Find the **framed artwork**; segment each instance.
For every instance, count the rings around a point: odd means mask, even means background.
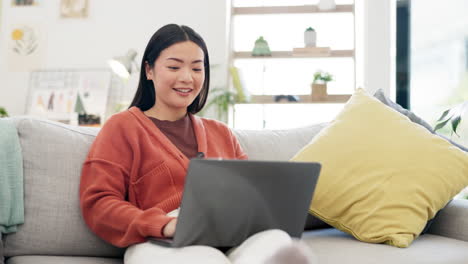
[[[8,32],[8,45],[7,54],[9,69],[12,71],[28,71],[42,67],[42,62],[44,49],[42,32],[40,23],[28,22],[30,23],[19,24],[13,25]]]
[[[109,100],[109,92],[112,82],[112,74],[109,70],[77,69],[60,69],[58,70],[40,70],[31,72],[29,86],[28,95],[27,114],[32,115],[39,116],[58,121],[69,123],[73,120],[77,121],[77,115],[86,115],[98,117],[100,121],[105,119]]]
[[[88,16],[88,0],[61,0],[60,7],[60,17],[65,18],[84,18]]]
[[[39,6],[41,4],[42,0],[11,0],[11,5],[14,6]]]

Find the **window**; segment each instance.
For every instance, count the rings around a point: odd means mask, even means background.
[[[444,5],[444,9],[440,10],[441,2],[434,0],[412,0],[410,7],[410,73],[410,102],[411,110],[433,125],[443,111],[464,101],[468,100],[468,70],[467,66],[468,50],[467,46],[468,30],[468,19],[465,14],[468,7],[468,2],[460,0],[452,1]],[[460,123],[459,132],[464,133],[461,137],[453,136],[453,140],[466,146],[468,145],[468,122],[465,120]],[[450,130],[448,126],[445,130],[438,131],[450,136]],[[438,18],[434,20],[434,12],[438,13]]]

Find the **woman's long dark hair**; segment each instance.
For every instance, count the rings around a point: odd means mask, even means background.
[[[153,69],[154,64],[162,51],[174,44],[186,41],[192,41],[200,47],[204,53],[204,65],[205,79],[201,91],[192,103],[187,108],[188,113],[197,114],[204,106],[206,102],[209,90],[210,75],[209,58],[207,47],[201,36],[188,26],[173,24],[169,24],[164,26],[154,33],[146,47],[142,60],[138,87],[135,95],[129,108],[135,106],[139,108],[143,111],[146,111],[155,105],[155,89],[152,80],[147,80],[145,66],[146,62]]]

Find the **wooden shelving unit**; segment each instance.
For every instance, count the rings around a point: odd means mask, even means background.
[[[272,51],[271,56],[252,56],[250,51],[240,52],[234,52],[234,59],[258,59],[281,58],[344,58],[348,57],[350,58],[354,58],[354,50],[331,50],[329,55],[316,54],[312,53],[311,54],[305,53],[295,53],[291,51]]]
[[[290,50],[276,50],[271,52],[271,56],[252,56],[252,51],[232,51],[230,54],[230,61],[232,65],[235,60],[244,60],[244,63],[248,63],[247,60],[260,60],[261,64],[262,60],[277,59],[328,59],[332,60],[336,58],[342,58],[354,60],[354,68],[349,70],[354,71],[354,78],[356,78],[356,63],[355,58],[356,54],[355,49],[341,50],[320,50],[320,48],[329,48],[327,47],[318,47],[317,50],[303,50],[302,47],[294,47]],[[317,5],[285,6],[267,6],[245,7],[232,7],[231,11],[233,16],[275,15],[286,15],[285,18],[292,17],[292,15],[309,14],[317,14],[321,16],[327,16],[342,13],[347,13],[355,15],[355,4],[347,4],[345,5],[336,5],[336,8],[332,10],[320,10]],[[246,103],[236,103],[244,106],[256,104],[259,105],[275,105],[280,104],[287,108],[286,105],[301,104],[345,104],[350,98],[352,94],[330,94],[321,100],[313,99],[311,95],[302,95],[296,95],[298,102],[291,102],[284,99],[277,102],[275,99],[276,95],[254,95],[250,96],[250,101]],[[263,127],[265,127],[265,113],[263,113]],[[354,35],[356,35],[355,28],[355,24],[353,24],[354,30]],[[354,79],[354,87],[356,86],[356,80]],[[265,89],[265,93],[269,93],[268,89]],[[356,45],[356,40],[354,40],[354,48]],[[270,62],[264,61],[262,62],[265,64]],[[236,115],[234,113],[234,121]]]
[[[320,10],[317,5],[304,5],[300,6],[273,6],[251,7],[237,7],[233,8],[233,15],[247,15],[270,14],[294,14],[315,13],[340,13],[349,12],[353,13],[354,9],[353,5],[336,5],[336,9],[332,10]]]
[[[237,103],[240,104],[301,104],[334,103],[346,103],[352,95],[350,94],[329,94],[326,98],[319,100],[314,100],[311,95],[295,95],[299,98],[299,102],[290,102],[283,100],[275,103],[275,95],[252,95],[249,102],[245,103]]]

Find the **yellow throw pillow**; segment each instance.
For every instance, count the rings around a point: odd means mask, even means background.
[[[311,205],[310,212],[329,224],[352,235],[361,241],[373,243],[385,243],[399,247],[408,247],[411,243],[422,231],[428,220],[432,219],[437,211],[444,207],[449,200],[468,184],[468,154],[455,147],[440,137],[432,134],[423,127],[410,121],[407,117],[386,106],[360,88],[354,94],[334,121],[320,132],[311,142],[292,158],[293,161],[316,161],[323,165]]]

